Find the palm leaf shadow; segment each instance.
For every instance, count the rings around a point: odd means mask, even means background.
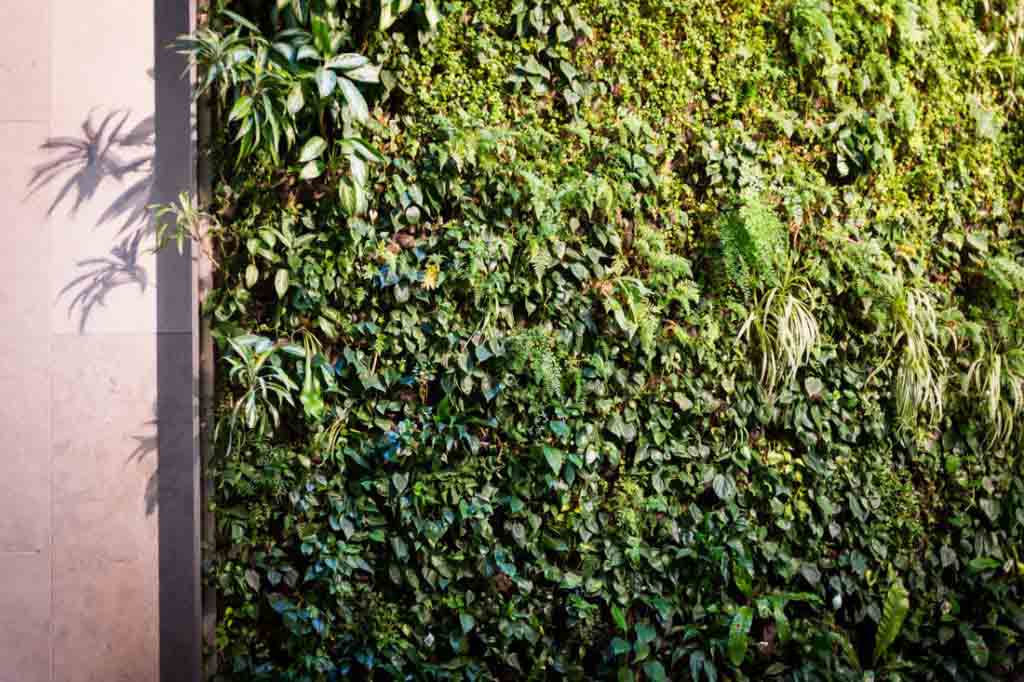
[[[142,240],[145,235],[145,230],[137,230],[112,248],[109,257],[84,259],[76,263],[76,267],[84,271],[69,282],[61,291],[58,298],[72,294],[68,307],[68,318],[72,317],[77,310],[79,314],[79,331],[84,332],[88,319],[95,308],[106,306],[106,296],[112,291],[123,286],[134,284],[139,285],[140,292],[145,292],[148,285],[148,273],[138,262]]]
[[[143,293],[148,285],[148,273],[139,263],[144,238],[153,231],[148,212],[154,181],[155,116],[148,116],[126,131],[131,111],[114,109],[99,119],[93,110],[81,126],[81,137],[49,137],[39,148],[56,157],[37,165],[27,187],[30,196],[49,186],[60,183],[46,213],[51,217],[62,204],[70,203],[69,214],[76,215],[81,207],[95,198],[100,187],[108,180],[127,185],[101,214],[96,226],[121,221],[118,233],[127,235],[111,249],[108,256],[84,259],[75,263],[80,272],[61,290],[58,299],[69,295],[68,316],[79,315],[79,331],[83,333],[91,313],[98,307],[105,306],[108,294],[115,289],[136,284]]]

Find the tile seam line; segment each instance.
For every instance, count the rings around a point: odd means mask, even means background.
[[[47,418],[48,433],[47,438],[48,443],[47,452],[49,463],[49,529],[50,533],[49,556],[50,580],[49,636],[49,682],[56,682],[56,633],[55,590],[56,566],[55,530],[55,487],[53,441],[53,412],[54,382],[52,364],[54,342],[52,322],[48,320],[47,365],[50,369],[48,385]],[[53,134],[54,101],[56,90],[54,76],[54,34],[55,0],[46,0],[47,18],[47,75],[49,88],[47,105],[46,128],[46,135],[49,139]],[[49,247],[47,251],[48,260],[52,260],[52,239],[50,218],[48,214],[42,218],[48,235]],[[47,269],[47,290],[51,289],[52,263]]]
[[[51,334],[52,337],[65,338],[95,338],[118,337],[140,337],[173,336],[190,336],[193,332],[187,331],[140,331],[118,332],[96,332],[88,333],[66,332],[56,332]]]

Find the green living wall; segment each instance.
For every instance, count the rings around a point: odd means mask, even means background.
[[[219,122],[208,147],[217,173],[210,207],[176,206],[182,238],[208,228],[219,279],[208,306],[220,355],[214,480],[218,543],[205,562],[219,596],[219,680],[1018,680],[1024,677],[1024,210],[1024,4],[1014,0],[526,0],[219,0],[201,31],[181,43],[198,63],[203,91]]]

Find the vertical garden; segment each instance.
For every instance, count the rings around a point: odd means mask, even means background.
[[[219,355],[213,485],[218,544],[206,554],[207,577],[218,593],[218,680],[1021,680],[1024,672],[1024,3],[1017,0],[388,0],[214,0],[203,27],[180,43],[198,65],[200,90],[217,123],[204,149],[216,170],[210,206],[177,205],[179,237],[206,235],[217,281],[206,307]]]

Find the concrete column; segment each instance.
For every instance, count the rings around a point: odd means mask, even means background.
[[[39,0],[32,2],[0,2],[0,326],[0,634],[0,682],[133,682],[197,680],[199,663],[198,526],[193,264],[172,251],[153,254],[153,224],[145,207],[190,188],[193,153],[187,83],[179,79],[184,64],[164,46],[189,27],[191,2],[184,0]]]

